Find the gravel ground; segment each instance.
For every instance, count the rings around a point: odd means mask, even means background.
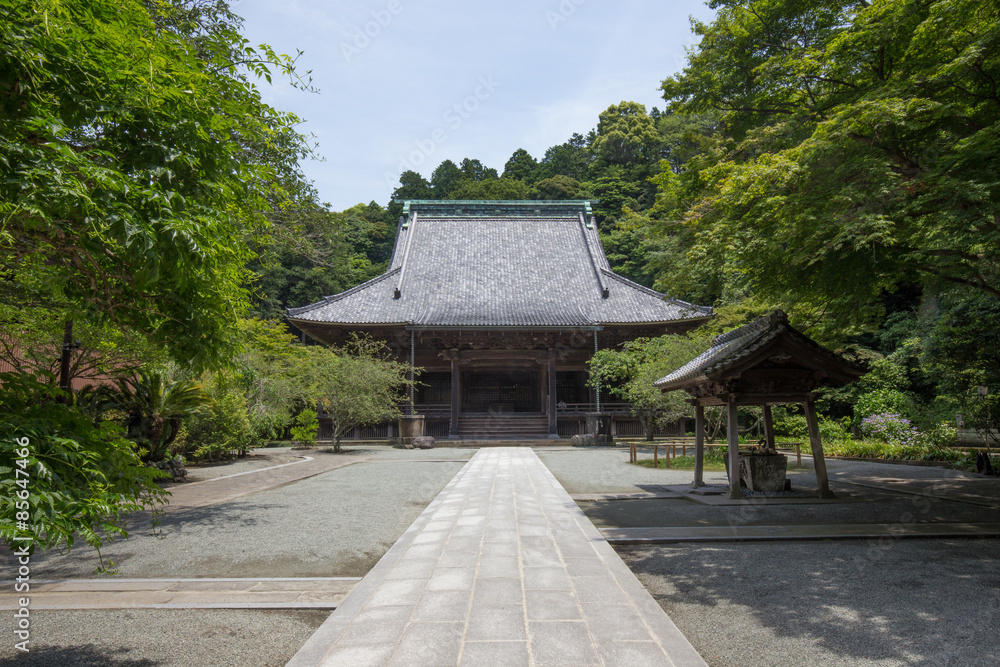
[[[597,527],[652,527],[726,525],[772,525],[829,523],[1000,522],[1000,509],[840,484],[834,478],[832,486],[844,502],[816,504],[779,504],[749,503],[733,506],[711,506],[680,499],[625,500],[581,502],[580,506]],[[628,452],[614,449],[540,451],[539,456],[570,494],[641,492],[659,485],[689,484],[693,479],[693,470],[653,469],[628,464]],[[842,480],[870,478],[880,476],[929,482],[936,480],[952,489],[998,496],[1000,480],[946,469],[911,466],[837,461],[830,464],[830,471],[843,475]],[[808,460],[801,471],[788,471],[794,488],[815,489],[815,477]],[[705,482],[726,484],[725,472],[705,472]]]
[[[135,528],[130,539],[107,545],[101,553],[116,564],[120,577],[145,578],[363,576],[475,452],[452,450],[398,450],[387,447],[352,448],[344,455],[376,458],[241,499],[167,516],[154,537],[146,525]],[[0,663],[46,666],[99,665],[111,667],[188,667],[192,665],[256,667],[284,665],[327,617],[328,611],[196,610],[120,610],[112,611],[36,611],[32,613],[31,654],[20,654],[8,640],[0,648]],[[84,544],[65,554],[51,553],[32,556],[31,575],[35,579],[90,578],[99,562],[96,552]],[[232,463],[225,474],[243,471],[257,460]],[[14,572],[8,552],[2,559],[4,572]],[[437,462],[433,459],[460,459],[452,462]]]
[[[282,449],[267,449],[251,451],[246,458],[216,463],[187,466],[188,473],[187,482],[197,482],[289,463],[303,460],[303,455],[308,455],[308,452],[292,452],[286,448]],[[169,484],[167,488],[179,485]]]
[[[635,493],[647,491],[649,486],[659,485],[690,484],[694,478],[694,470],[656,469],[628,464],[628,452],[627,448],[601,449],[580,448],[573,450],[535,450],[539,457],[570,494],[599,493]],[[704,477],[707,483],[725,483],[725,472],[706,471]]]
[[[1000,565],[997,540],[903,540],[887,543],[852,541],[760,543],[617,548],[618,552],[710,666],[795,667],[818,665],[862,667],[919,666],[985,667],[1000,664],[1000,644],[996,635],[1000,622]]]
[[[28,667],[190,667],[198,665],[217,667],[276,667],[284,665],[329,615],[329,611],[135,610],[111,611],[37,611],[32,613],[30,653],[15,651],[11,641],[4,641],[0,649],[0,663]]]
[[[418,463],[430,453],[388,449],[378,455],[391,460],[355,464],[288,485],[223,503],[165,516],[154,537],[146,518],[144,526],[133,529],[130,539],[111,543],[101,550],[104,557],[114,562],[121,577],[136,578],[363,576],[462,467],[462,462]],[[42,579],[91,577],[100,563],[96,551],[84,544],[63,555],[52,552],[32,558],[32,576]],[[4,554],[3,569],[10,572],[14,564],[9,554]]]

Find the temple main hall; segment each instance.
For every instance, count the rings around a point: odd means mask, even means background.
[[[627,404],[605,400],[607,393],[588,385],[587,363],[597,349],[616,347],[634,338],[690,331],[711,318],[711,309],[671,298],[613,273],[602,247],[595,218],[589,201],[415,201],[405,201],[390,265],[384,275],[316,303],[288,310],[288,321],[315,339],[328,344],[342,344],[353,332],[385,341],[400,359],[417,367],[419,384],[405,410],[425,417],[428,436],[457,439],[565,437],[585,431],[586,415],[609,414],[617,435],[638,435],[641,431]],[[387,431],[368,435],[393,436],[393,425],[384,425]]]

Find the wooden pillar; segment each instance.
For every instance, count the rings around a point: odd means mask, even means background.
[[[812,400],[807,400],[804,404],[805,412],[818,487],[818,498],[837,498],[830,488],[825,463],[815,407]]]
[[[557,387],[556,374],[556,360],[555,351],[550,351],[548,362],[548,413],[549,439],[558,439],[557,404],[557,398],[556,391]]]
[[[728,400],[727,409],[727,423],[729,458],[729,479],[730,483],[729,498],[740,498],[744,497],[740,487],[740,478],[738,444],[738,410],[735,397],[730,396]]]
[[[458,429],[460,414],[460,379],[458,351],[453,349],[451,360],[451,373],[450,396],[451,405],[450,414],[450,418],[449,439],[459,439]]]
[[[767,449],[775,449],[774,434],[771,407],[768,403],[762,406],[765,442]]]
[[[408,403],[406,413],[408,415],[412,415],[415,413],[414,406],[414,393],[415,389],[414,385],[415,375],[415,332],[411,329],[410,334],[409,366],[408,379],[410,382],[408,389]]]
[[[704,464],[704,406],[699,404],[695,408],[695,464],[694,481],[691,487],[696,488],[706,485],[703,480]]]

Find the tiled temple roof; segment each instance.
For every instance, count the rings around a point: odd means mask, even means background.
[[[421,326],[578,327],[609,323],[642,324],[704,319],[711,315],[711,309],[668,298],[613,273],[606,260],[588,202],[564,201],[491,202],[481,201],[419,202],[407,202],[389,269],[385,274],[345,292],[302,308],[288,309],[291,321],[343,324],[402,324]]]

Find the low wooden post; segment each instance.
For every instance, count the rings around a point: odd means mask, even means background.
[[[667,445],[665,445],[665,467],[670,468],[672,467],[671,460],[671,454],[669,449]]]
[[[829,485],[816,413],[814,404],[811,400],[807,400],[804,405],[808,428],[815,472],[818,485],[818,498],[836,498]]]
[[[658,445],[654,443],[654,449],[653,458],[654,468],[658,468]]]

